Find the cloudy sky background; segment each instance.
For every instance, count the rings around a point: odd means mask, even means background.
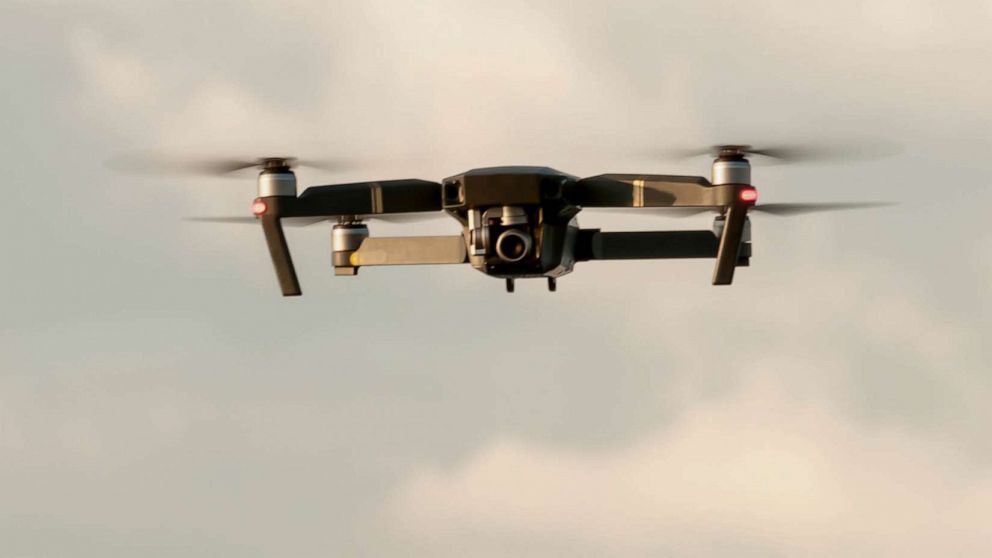
[[[5,163],[0,282],[0,558],[55,556],[847,556],[992,555],[992,384],[988,338],[992,323],[992,241],[987,153],[992,146],[991,3],[879,0],[797,8],[790,2],[208,2],[14,1],[0,6],[0,141]],[[898,208],[794,218],[754,217],[755,259],[730,288],[711,287],[712,261],[584,263],[550,295],[539,282],[523,282],[510,297],[499,283],[468,268],[366,269],[356,279],[331,276],[328,226],[289,232],[305,296],[280,298],[260,230],[180,222],[180,216],[244,213],[255,192],[252,174],[229,180],[114,175],[103,162],[130,149],[213,155],[315,154],[367,162],[348,173],[299,172],[303,184],[408,177],[436,179],[482,165],[542,163],[582,176],[607,172],[708,173],[707,160],[667,161],[649,156],[657,147],[725,142],[773,143],[850,138],[898,142],[903,153],[883,160],[755,168],[763,201],[897,200]],[[581,224],[606,229],[705,228],[709,221],[589,214]],[[409,228],[373,224],[373,234],[454,234],[457,225],[443,221]]]

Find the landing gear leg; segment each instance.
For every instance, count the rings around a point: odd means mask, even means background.
[[[506,278],[505,282],[506,290],[509,293],[513,293],[515,289],[515,280],[512,278]]]
[[[556,292],[557,286],[556,278],[552,277],[549,277],[547,281],[548,289],[551,292]]]

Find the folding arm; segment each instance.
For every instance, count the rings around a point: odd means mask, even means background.
[[[290,195],[274,195],[257,198],[256,203],[261,205],[256,212],[261,221],[266,240],[283,296],[297,296],[302,294],[280,219],[291,217],[331,217],[341,215],[374,215],[388,213],[441,211],[441,185],[435,182],[413,179],[376,182],[368,182],[312,187],[307,189],[298,197]]]
[[[728,285],[732,283],[734,274],[742,247],[742,240],[746,217],[747,206],[737,203],[729,207],[727,211],[716,257],[717,261],[714,271],[712,283],[716,285]],[[750,248],[749,242],[746,247]]]
[[[297,296],[301,295],[301,290],[282,227],[277,216],[262,216],[261,221],[265,237],[283,296]]]
[[[618,232],[602,232],[597,229],[583,229],[579,231],[576,243],[576,261],[607,260],[653,259],[715,258],[721,253],[722,238],[708,230],[678,231]],[[731,261],[732,266],[748,266],[751,253],[751,243],[740,244],[738,238],[739,249]],[[729,280],[733,280],[731,271]]]
[[[438,211],[442,211],[441,185],[436,182],[414,179],[405,179],[375,182],[367,182],[309,187],[298,198],[294,198],[285,216],[374,215],[378,214]]]
[[[730,204],[734,201],[737,185],[712,185],[703,177],[689,176],[629,174],[605,174],[579,180],[572,185],[565,195],[569,202],[580,207],[722,207]]]
[[[350,264],[355,267],[368,266],[453,264],[468,263],[465,239],[461,234],[450,236],[400,237],[370,237],[365,239],[357,250],[350,257]]]
[[[259,199],[256,203],[263,202],[265,211],[259,215],[268,248],[283,296],[299,296],[301,291],[281,222],[281,214],[282,203],[290,198],[279,196],[273,196]]]
[[[713,257],[717,259],[713,279],[713,285],[732,284],[735,266],[746,265],[751,245],[742,245],[747,210],[754,201],[754,188],[748,184],[732,183],[713,185],[703,177],[664,175],[605,174],[576,181],[566,195],[571,203],[583,207],[709,207],[725,212],[724,228],[720,238],[707,231],[692,231],[668,233],[632,233],[639,236],[602,236],[595,240],[600,243],[602,259],[619,259],[622,254],[647,254],[633,257]],[[622,235],[631,233],[599,233],[605,235]]]

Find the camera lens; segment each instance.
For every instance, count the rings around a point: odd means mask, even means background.
[[[517,262],[524,258],[530,250],[532,242],[530,235],[524,232],[510,229],[500,234],[496,242],[496,251],[498,256],[505,261],[510,262]]]

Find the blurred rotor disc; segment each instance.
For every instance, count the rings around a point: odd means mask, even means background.
[[[816,162],[851,162],[873,160],[895,155],[901,152],[901,147],[895,143],[878,140],[854,140],[835,144],[824,142],[753,146],[745,144],[723,144],[700,148],[664,148],[653,153],[667,159],[686,159],[707,155],[714,158],[724,156],[740,156],[748,158],[754,157],[756,163],[767,165],[789,163]]]
[[[443,212],[435,212],[418,212],[383,214],[361,215],[354,216],[356,221],[376,221],[397,224],[414,223],[446,218],[447,214]],[[194,222],[224,224],[258,224],[258,218],[246,215],[247,216],[199,216],[183,218],[183,221]],[[338,216],[330,216],[298,217],[286,217],[282,218],[284,225],[292,227],[304,227],[325,222],[337,223]]]
[[[186,157],[177,157],[148,152],[124,154],[114,157],[107,161],[107,166],[115,171],[133,174],[162,175],[191,175],[222,176],[252,168],[293,168],[301,166],[328,171],[338,171],[349,170],[354,166],[351,162],[341,159],[278,157],[240,158],[220,157],[216,158]]]

